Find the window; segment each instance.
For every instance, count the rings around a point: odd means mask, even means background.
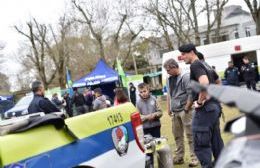
[[[204,45],[209,44],[209,41],[206,37],[204,40],[203,38],[203,43]]]
[[[237,28],[234,32],[235,39],[238,39],[239,38],[239,34]]]
[[[250,31],[250,27],[246,27],[245,29],[246,37],[250,37],[251,35]]]

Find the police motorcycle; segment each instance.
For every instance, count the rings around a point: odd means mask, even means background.
[[[121,105],[96,111],[95,113],[88,113],[66,119],[55,114],[51,113],[52,114],[37,113],[5,120],[0,122],[0,167],[7,168],[67,168],[86,167],[90,168],[95,167],[118,168],[145,168],[145,157],[143,139],[143,129],[140,114],[131,103],[126,103]]]
[[[206,90],[210,96],[216,99],[222,103],[230,107],[236,107],[242,114],[241,116],[237,117],[232,120],[227,122],[223,131],[231,133],[235,136],[233,140],[228,143],[222,151],[220,156],[217,161],[215,168],[260,168],[260,162],[259,158],[260,154],[260,94],[257,92],[239,88],[239,87],[224,86],[212,85],[206,86],[202,86],[196,83],[192,83],[192,89],[197,92],[204,90]]]

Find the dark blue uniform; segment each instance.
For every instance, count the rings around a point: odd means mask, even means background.
[[[228,85],[239,86],[239,73],[238,68],[234,67],[228,67],[225,71],[224,75]]]
[[[43,112],[47,114],[49,113],[56,112],[60,112],[60,111],[49,99],[39,95],[35,94],[33,99],[28,108],[28,113],[30,114],[39,112]]]
[[[209,168],[213,167],[212,160],[212,153],[216,161],[224,145],[221,136],[219,125],[219,118],[221,114],[221,108],[220,103],[213,99],[211,99],[206,101],[202,107],[195,109],[195,111],[192,122],[192,128],[194,143],[194,149],[195,153],[201,164],[202,168]],[[198,80],[200,76],[205,75],[208,77],[210,83],[215,83],[216,78],[213,69],[209,67],[204,65],[202,61],[197,60],[190,65],[191,74],[191,80],[199,81]],[[198,100],[198,95],[194,96],[194,100]]]
[[[250,63],[248,64],[244,64],[241,68],[242,74],[243,72],[243,77],[246,83],[248,89],[249,89],[253,88],[251,89],[256,90],[256,72],[254,63]]]

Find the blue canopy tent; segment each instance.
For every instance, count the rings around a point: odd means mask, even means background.
[[[72,86],[73,88],[78,87],[82,87],[89,86],[93,89],[99,87],[104,91],[102,92],[112,98],[114,97],[113,89],[116,87],[116,81],[117,83],[119,79],[118,74],[117,72],[107,65],[103,59],[100,59],[97,64],[93,71],[79,79],[79,80],[74,81]]]

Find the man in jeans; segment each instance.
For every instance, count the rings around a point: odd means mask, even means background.
[[[168,95],[167,96],[168,113],[172,118],[172,129],[175,140],[176,146],[176,154],[174,158],[174,164],[184,164],[184,130],[189,144],[191,160],[189,164],[190,167],[194,167],[198,165],[198,161],[195,155],[193,145],[192,132],[191,128],[192,116],[192,112],[191,108],[192,104],[192,92],[190,86],[190,75],[187,73],[181,73],[178,63],[173,59],[169,59],[164,63],[164,67],[168,74],[169,74],[169,78],[167,80]]]

